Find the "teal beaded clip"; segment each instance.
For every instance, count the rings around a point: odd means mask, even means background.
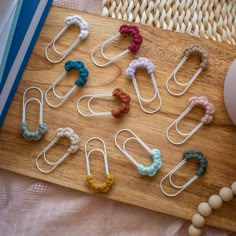
[[[188,150],[190,151],[185,151],[183,154],[183,160],[174,168],[165,176],[162,179],[160,183],[160,186],[161,190],[165,195],[170,196],[176,196],[194,181],[199,177],[204,175],[206,173],[208,164],[206,157],[204,157],[203,153],[198,151],[194,151]],[[172,179],[172,175],[182,166],[188,161],[191,159],[196,159],[199,165],[199,167],[195,175],[188,181],[184,184],[180,186],[173,183]],[[170,194],[163,190],[163,183],[164,181],[168,176],[169,180],[169,181],[172,187],[176,188],[174,189],[179,189],[177,192]]]
[[[161,154],[159,150],[157,149],[153,149],[151,150],[136,134],[132,131],[128,129],[123,129],[119,131],[118,131],[115,136],[115,143],[116,145],[121,151],[137,168],[139,173],[142,175],[154,176],[157,172],[162,166]],[[139,163],[127,152],[126,147],[127,142],[131,140],[137,140],[150,154],[153,160],[153,161],[152,165],[148,166],[144,166],[144,165]],[[117,139],[118,139],[118,135],[122,132],[127,132],[132,134],[133,136],[134,137],[127,138],[124,142],[122,147],[119,145]]]
[[[65,68],[63,73],[58,77],[46,91],[45,94],[45,99],[48,105],[54,108],[58,107],[63,104],[63,103],[70,95],[76,88],[78,85],[78,87],[82,87],[87,83],[89,72],[85,67],[83,62],[81,61],[67,61],[65,64],[64,68]],[[69,71],[73,69],[76,69],[79,73],[79,78],[75,81],[75,85],[63,96],[57,94],[56,90],[56,86]],[[57,104],[51,104],[48,100],[48,94],[51,89],[52,91],[52,92],[56,98],[61,99],[61,101]]]
[[[31,87],[27,89],[26,89],[23,95],[23,101],[22,122],[20,128],[24,138],[30,141],[33,140],[37,140],[41,139],[43,135],[47,132],[48,128],[47,124],[44,122],[43,121],[43,93],[40,88],[35,87]],[[28,103],[34,101],[38,102],[40,107],[39,122],[39,126],[37,130],[35,131],[30,131],[28,127],[28,125],[26,121],[26,112]],[[29,98],[26,101],[26,94],[31,90],[36,90],[40,92],[41,97],[40,101],[38,98],[33,97]]]

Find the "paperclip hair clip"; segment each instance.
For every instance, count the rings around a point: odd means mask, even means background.
[[[202,96],[198,97],[191,97],[188,102],[189,107],[168,127],[167,132],[167,139],[173,144],[179,145],[182,144],[188,140],[203,124],[208,124],[212,122],[214,118],[215,108],[215,106],[211,103],[210,103],[206,97]],[[191,111],[191,109],[195,107],[196,106],[201,106],[205,109],[205,113],[204,117],[202,117],[199,124],[189,132],[188,133],[184,133],[179,130],[178,125],[180,121],[187,113]],[[180,135],[180,136],[185,137],[182,141],[178,142],[173,141],[170,137],[169,134],[170,129],[175,125],[176,132]]]
[[[138,58],[140,59],[133,60],[126,71],[127,76],[131,79],[132,79],[133,83],[136,93],[141,109],[145,112],[151,114],[156,112],[160,109],[161,105],[161,99],[157,84],[156,79],[154,73],[155,67],[153,63],[149,60],[146,58]],[[141,96],[137,82],[135,77],[135,73],[137,69],[138,68],[145,68],[150,76],[151,76],[152,83],[154,88],[154,96],[150,99],[145,99]],[[146,110],[143,106],[143,103],[149,103],[153,102],[155,98],[158,98],[159,100],[159,106],[155,109],[150,111]]]
[[[112,174],[110,174],[109,169],[107,154],[105,142],[100,138],[96,137],[93,137],[88,140],[85,145],[85,151],[86,163],[87,171],[86,182],[90,189],[96,192],[108,192],[110,189],[114,181],[114,178]],[[104,158],[105,172],[106,174],[104,182],[98,182],[91,173],[90,168],[90,163],[89,159],[92,152],[96,152],[95,151],[101,152],[102,153]],[[88,145],[92,140],[96,140],[100,141],[103,145],[103,150],[99,148],[91,149],[93,150],[88,151]]]
[[[206,173],[208,164],[206,157],[204,157],[202,152],[195,151],[191,151],[191,150],[183,153],[183,160],[174,168],[165,176],[162,179],[160,183],[160,186],[161,190],[165,195],[170,196],[175,196],[179,194],[181,192],[187,187],[194,181],[199,177],[204,175]],[[191,159],[196,159],[199,165],[199,167],[195,175],[188,181],[184,184],[180,186],[173,183],[172,179],[172,175],[181,167],[188,161]],[[172,187],[178,190],[176,193],[171,194],[166,192],[163,188],[163,183],[168,176],[168,178],[170,183]]]
[[[114,90],[112,94],[99,94],[89,95],[85,95],[79,98],[77,104],[77,109],[79,113],[83,116],[96,116],[111,115],[115,118],[120,118],[124,116],[125,114],[129,112],[130,108],[129,104],[131,99],[129,95],[121,90],[122,89],[118,88]],[[121,103],[120,107],[109,112],[94,112],[91,107],[91,103],[94,98],[107,97],[111,97],[113,96],[119,98]],[[90,113],[83,113],[80,108],[80,103],[83,98],[89,98],[88,102],[87,107]]]
[[[137,26],[128,25],[122,24],[119,29],[119,33],[118,33],[100,44],[93,49],[92,51],[91,58],[94,64],[100,67],[104,67],[108,65],[118,59],[124,55],[129,52],[134,52],[138,51],[143,40],[142,36],[140,35],[139,30]],[[124,34],[131,34],[133,39],[132,44],[126,50],[111,58],[108,58],[104,53],[104,46],[108,44],[111,41]],[[100,64],[95,61],[94,56],[95,51],[101,47],[101,55],[108,61],[104,64]]]
[[[58,129],[57,129],[55,137],[46,147],[42,152],[40,152],[36,158],[36,167],[39,168],[37,169],[43,173],[49,173],[51,172],[60,164],[72,153],[74,153],[78,151],[79,147],[79,137],[78,135],[74,133],[73,129],[69,128],[60,128]],[[46,155],[48,150],[62,137],[67,138],[70,140],[70,146],[65,152],[63,156],[56,161],[53,162],[49,161]],[[42,155],[44,160],[48,166],[52,166],[50,169],[46,170],[41,168],[38,163],[39,159]]]
[[[53,63],[58,63],[62,61],[74,48],[80,41],[86,39],[89,33],[89,28],[88,24],[81,16],[75,15],[73,16],[67,17],[65,20],[65,25],[61,30],[51,41],[47,46],[45,49],[45,55],[48,61],[52,62]],[[78,37],[74,42],[65,52],[61,52],[57,50],[55,44],[56,42],[63,33],[64,33],[72,24],[77,25],[80,27],[80,32]],[[51,45],[52,45],[55,53],[62,56],[59,60],[55,60],[55,61],[49,58],[48,54],[48,50]]]
[[[135,133],[129,129],[122,129],[118,131],[115,136],[115,143],[116,145],[125,156],[137,167],[139,174],[143,175],[154,176],[156,173],[162,166],[161,154],[159,150],[157,149],[153,149],[151,150]],[[137,140],[146,151],[148,151],[151,156],[153,160],[153,161],[152,165],[148,166],[144,166],[144,165],[139,163],[127,152],[126,147],[127,142],[131,140]],[[124,142],[122,147],[119,145],[117,140],[119,135],[122,132],[127,132],[132,134],[133,136],[134,137],[127,138]]]
[[[179,96],[185,93],[197,77],[202,71],[203,70],[207,68],[208,64],[208,54],[206,50],[201,48],[197,45],[192,45],[184,50],[183,54],[184,56],[183,58],[174,70],[169,77],[166,82],[166,87],[169,93],[175,96]],[[199,68],[191,79],[186,83],[182,83],[177,80],[176,75],[176,74],[179,70],[183,64],[184,64],[191,54],[195,54],[199,55],[201,59],[201,63]],[[175,83],[180,86],[184,88],[184,89],[182,92],[176,93],[170,90],[169,86],[169,82],[172,77],[173,77]]]
[[[45,94],[45,99],[48,105],[55,108],[58,107],[63,104],[63,103],[77,87],[83,87],[87,82],[88,78],[87,78],[89,74],[88,70],[84,67],[84,63],[81,61],[67,61],[65,64],[65,68],[63,73],[56,79],[46,91]],[[79,78],[75,81],[75,85],[68,91],[66,95],[62,96],[58,95],[56,91],[56,86],[70,70],[71,70],[74,69],[78,70],[79,74]],[[58,104],[51,104],[48,100],[48,93],[51,89],[55,97],[61,100]]]
[[[27,89],[26,89],[23,95],[23,102],[22,121],[21,126],[20,128],[24,138],[30,141],[33,140],[37,140],[41,139],[43,135],[47,132],[48,128],[48,126],[43,120],[43,93],[40,88],[35,87],[31,87]],[[39,126],[37,130],[35,131],[30,131],[28,127],[28,125],[26,121],[26,116],[27,106],[29,102],[31,102],[34,101],[38,102],[40,107],[39,118]],[[40,100],[36,98],[32,97],[26,100],[26,94],[31,90],[36,90],[40,92],[41,99]]]

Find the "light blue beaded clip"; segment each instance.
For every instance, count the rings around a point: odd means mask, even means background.
[[[43,135],[47,132],[48,128],[47,124],[43,122],[43,93],[40,88],[34,87],[29,87],[31,88],[26,89],[23,95],[23,105],[22,118],[22,122],[20,128],[24,138],[30,141],[33,140],[37,140],[41,139]],[[40,107],[39,122],[39,128],[35,131],[30,131],[28,127],[28,125],[26,121],[26,112],[28,103],[34,101],[38,102]],[[31,90],[36,90],[40,92],[41,97],[40,101],[38,98],[32,97],[26,100],[26,94]]]
[[[151,150],[135,133],[129,129],[122,129],[117,132],[115,136],[115,142],[116,146],[120,149],[122,153],[124,153],[127,158],[137,167],[139,173],[142,175],[154,176],[158,170],[162,167],[161,153],[160,152],[158,149],[153,149]],[[144,166],[144,165],[139,163],[127,152],[126,147],[127,142],[131,140],[137,140],[150,154],[153,160],[153,161],[152,165],[148,166]],[[127,132],[132,134],[133,136],[134,137],[127,138],[123,143],[123,147],[121,147],[118,143],[117,138],[118,140],[118,135],[122,132]]]
[[[45,94],[45,99],[48,105],[54,108],[58,107],[63,104],[63,103],[77,87],[82,87],[87,83],[89,72],[84,66],[84,63],[81,61],[70,61],[70,60],[66,62],[64,67],[64,71],[52,84],[46,91]],[[75,69],[79,72],[79,76],[78,78],[75,82],[75,85],[63,96],[57,94],[56,90],[56,86],[69,71],[73,69]],[[51,89],[55,97],[61,100],[58,104],[51,104],[48,100],[48,94]]]

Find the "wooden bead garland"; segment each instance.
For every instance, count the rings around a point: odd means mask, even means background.
[[[208,202],[203,202],[198,205],[198,213],[195,213],[192,218],[192,224],[188,227],[188,232],[190,236],[201,236],[202,234],[202,227],[203,227],[205,223],[205,218],[203,217],[206,217],[210,215],[212,211],[212,209],[218,209],[222,206],[223,202],[227,202],[233,199],[234,195],[236,195],[236,181],[232,183],[231,188],[229,187],[224,187],[220,189],[219,194],[220,195],[215,194],[209,197]]]

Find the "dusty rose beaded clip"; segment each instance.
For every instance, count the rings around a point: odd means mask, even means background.
[[[143,38],[141,35],[137,26],[128,25],[122,24],[119,29],[119,33],[111,37],[97,46],[92,50],[91,58],[95,65],[99,66],[100,67],[104,67],[108,65],[124,55],[129,52],[133,52],[134,53],[138,51],[142,43],[143,39]],[[125,34],[131,34],[132,38],[132,42],[125,51],[122,52],[110,58],[105,55],[104,52],[104,46],[113,40]],[[107,62],[103,64],[100,64],[95,61],[94,56],[95,52],[99,47],[102,56]]]
[[[169,77],[166,82],[166,87],[169,93],[175,96],[179,96],[185,93],[197,77],[202,71],[202,70],[207,69],[208,63],[208,52],[204,49],[199,46],[194,44],[194,45],[191,46],[183,50],[183,57],[182,59],[173,71]],[[179,82],[176,77],[176,74],[189,57],[189,56],[193,54],[195,54],[199,56],[201,61],[199,68],[191,79],[186,83]],[[184,88],[183,91],[179,92],[172,92],[174,91],[169,88],[169,83],[171,78],[173,78],[176,85],[180,86]]]
[[[215,108],[215,106],[211,103],[210,103],[206,97],[202,96],[198,97],[191,97],[188,102],[189,107],[168,127],[167,132],[167,139],[172,143],[178,145],[182,144],[190,138],[203,124],[208,124],[212,122],[214,118]],[[205,115],[201,118],[200,123],[189,132],[188,133],[184,133],[179,130],[178,125],[180,121],[186,114],[193,108],[197,106],[202,106],[205,110]],[[181,137],[185,137],[182,141],[178,142],[173,141],[170,137],[169,134],[170,130],[174,125],[176,130],[176,131]]]
[[[113,90],[112,94],[108,93],[109,94],[101,94],[85,95],[79,98],[77,104],[77,109],[79,113],[83,116],[96,116],[111,115],[115,118],[119,118],[123,117],[126,113],[128,113],[130,109],[130,105],[129,105],[131,98],[130,96],[121,89],[120,88],[116,88],[118,89]],[[120,105],[118,108],[114,109],[109,112],[96,112],[92,110],[91,105],[92,100],[96,98],[113,97],[111,96],[116,97],[120,100]],[[88,103],[86,104],[87,110],[87,112],[86,113],[82,111],[81,110],[81,104],[80,106],[81,100],[88,98]]]

